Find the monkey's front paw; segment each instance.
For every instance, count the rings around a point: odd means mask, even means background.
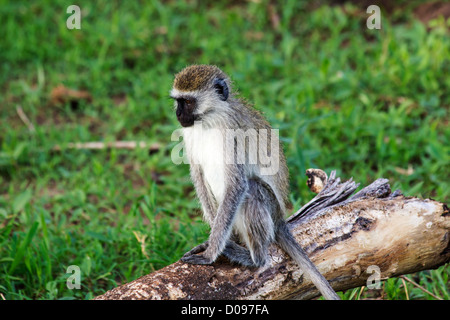
[[[184,254],[183,257],[183,258],[191,256],[195,254],[197,254],[204,251],[208,248],[208,241],[207,241],[203,243],[199,245],[198,245],[189,251]]]
[[[207,265],[212,264],[213,261],[209,258],[201,254],[196,254],[198,255],[192,254],[194,255],[184,256],[180,259],[180,260],[184,262],[192,264]]]

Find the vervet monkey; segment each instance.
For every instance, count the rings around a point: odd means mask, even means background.
[[[288,171],[285,158],[277,136],[262,134],[272,130],[269,124],[260,113],[238,97],[232,89],[230,78],[216,66],[204,65],[193,65],[185,68],[175,76],[171,96],[175,100],[176,116],[182,127],[185,150],[189,159],[191,176],[206,220],[211,228],[209,240],[195,247],[184,255],[180,260],[193,264],[211,264],[222,254],[231,261],[245,266],[254,267],[264,266],[268,259],[268,248],[271,243],[276,243],[291,256],[311,279],[326,299],[338,300],[339,298],[327,281],[320,273],[291,234],[284,220],[286,208],[289,204],[288,197]],[[239,145],[250,145],[243,151],[236,150]],[[274,167],[276,171],[270,172],[270,167]]]

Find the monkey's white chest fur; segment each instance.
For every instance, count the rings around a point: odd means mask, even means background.
[[[183,128],[183,134],[186,151],[190,162],[201,166],[204,177],[214,196],[219,203],[223,200],[225,189],[225,161],[223,144],[224,139],[220,130],[216,129],[205,129],[200,125],[196,125],[187,128]]]

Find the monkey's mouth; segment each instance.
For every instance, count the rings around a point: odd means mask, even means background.
[[[191,115],[185,115],[183,114],[179,116],[177,114],[177,118],[180,124],[184,127],[189,127],[193,125],[195,121],[195,119],[194,115],[190,114]]]

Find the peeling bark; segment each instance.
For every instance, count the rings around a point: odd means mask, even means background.
[[[372,274],[369,267],[373,266],[382,273],[379,276],[381,280],[418,271],[436,268],[450,261],[450,213],[446,205],[433,200],[403,197],[396,191],[392,195],[386,179],[379,179],[350,198],[357,185],[351,181],[343,183],[332,173],[327,184],[313,200],[288,219],[288,225],[297,240],[302,246],[320,271],[325,276],[337,292],[364,285]],[[230,264],[226,259],[221,258],[209,266],[190,265],[178,262],[136,280],[113,289],[95,298],[99,300],[117,299],[310,299],[319,295],[317,289],[290,258],[278,246],[272,245],[269,249],[270,261],[265,267],[252,269]]]

